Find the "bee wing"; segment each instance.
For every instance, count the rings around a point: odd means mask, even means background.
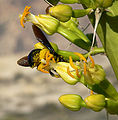
[[[34,25],[32,25],[32,28],[37,40],[43,44],[43,45],[49,49],[50,53],[55,54],[56,53],[49,42],[44,34],[41,30],[41,29]]]

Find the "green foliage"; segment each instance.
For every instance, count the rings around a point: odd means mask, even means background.
[[[115,1],[112,6],[106,9],[106,11],[104,11],[99,24],[98,26],[97,33],[102,43],[108,58],[112,66],[114,71],[117,78],[118,80],[118,51],[117,53],[118,49],[118,9],[117,11],[118,5],[118,1]],[[93,16],[90,16],[90,20],[93,22],[94,21]]]

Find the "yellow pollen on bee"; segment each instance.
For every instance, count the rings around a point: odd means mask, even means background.
[[[49,49],[46,54],[46,59],[48,59],[49,53],[50,55]]]
[[[30,13],[29,10],[31,7],[32,6],[27,7],[29,6],[26,6],[23,13],[21,18],[20,21],[21,26],[24,28],[24,23],[23,25],[24,19],[26,16],[27,15]]]
[[[76,52],[74,54],[80,57],[80,59],[85,60],[83,61],[87,62],[86,58],[81,54]]]
[[[43,69],[43,65],[41,64],[40,64],[37,69],[42,72],[46,73],[50,73],[49,72]]]
[[[92,69],[95,65],[95,63],[93,58],[91,57],[93,56],[89,56],[90,59],[92,64]]]
[[[53,57],[53,55],[51,53],[50,55],[46,60],[46,65],[44,66],[48,66],[50,61]]]

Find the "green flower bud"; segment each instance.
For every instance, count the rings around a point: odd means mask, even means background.
[[[38,15],[40,16],[36,16],[36,18],[38,22],[38,24],[36,24],[36,26],[42,29],[44,30],[42,31],[44,31],[49,35],[51,35],[55,33],[56,32],[59,25],[59,21],[53,17],[49,15]]]
[[[76,72],[70,65],[69,63],[63,62],[59,62],[56,64],[52,64],[52,66],[61,77],[66,83],[73,85],[77,83],[78,81],[79,83],[80,78],[77,77]],[[69,71],[70,71],[73,77],[72,77],[67,73],[67,69],[69,66]]]
[[[80,0],[80,3],[83,4],[88,8],[88,7],[91,8],[95,9],[99,7],[100,8],[101,7],[102,8],[106,8],[111,6],[113,2],[113,0]]]
[[[50,8],[49,13],[50,15],[56,18],[62,22],[65,22],[69,20],[72,16],[72,7],[71,7],[68,5],[61,4]]]
[[[104,68],[103,70],[102,66],[98,65],[96,65],[92,68],[93,67],[89,67],[88,66],[86,75],[84,75],[85,79],[86,82],[90,85],[98,84],[105,79],[106,74],[105,73]]]
[[[111,6],[113,2],[113,0],[97,0],[95,1],[96,7],[101,7],[106,8]]]
[[[86,106],[85,105],[85,103],[81,97],[81,96],[74,94],[65,94],[67,95],[62,95],[59,99],[60,103],[62,104],[67,108],[73,111],[79,111],[81,108],[82,107]]]
[[[26,15],[23,21],[25,22],[28,21],[32,23],[43,30],[44,31],[49,35],[51,35],[55,33],[56,31],[57,33],[57,29],[59,25],[60,24],[58,20],[53,17],[49,15],[41,15],[41,14],[37,16],[34,15],[30,13],[27,15]],[[19,16],[22,18],[22,15]]]
[[[113,4],[113,0],[104,0],[103,3],[103,7],[105,8],[109,7]]]
[[[91,95],[85,98],[85,100],[84,100],[88,108],[92,109],[94,111],[98,112],[102,110],[105,106],[105,97],[101,94],[93,94],[95,95]]]

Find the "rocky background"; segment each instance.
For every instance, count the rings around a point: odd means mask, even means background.
[[[96,120],[106,120],[106,111],[104,110],[101,112],[97,113],[87,109],[82,109],[78,112],[73,112],[65,108],[59,103],[58,98],[60,96],[63,94],[79,94],[84,98],[89,95],[90,91],[83,86],[82,84],[78,83],[77,85],[73,86],[67,84],[61,79],[56,79],[47,74],[39,72],[34,69],[26,68],[21,67],[16,64],[17,60],[26,54],[32,49],[34,44],[37,42],[34,35],[32,31],[31,24],[25,24],[25,30],[20,25],[18,15],[23,12],[25,5],[32,6],[31,11],[36,14],[41,13],[45,13],[45,9],[47,5],[43,0],[0,0],[0,120],[58,120],[91,120],[89,119]],[[96,63],[103,65],[109,79],[115,86],[118,91],[118,84],[110,64],[105,55],[98,55],[94,57]],[[58,44],[61,49],[71,50],[75,51],[84,52],[76,47],[75,45],[69,45],[71,44],[61,36],[56,34],[52,36],[47,36],[49,40],[54,42]],[[81,28],[85,28],[88,23],[87,17],[85,18],[81,18],[80,21]],[[111,120],[117,120],[118,118],[117,116],[109,116]],[[91,28],[92,30],[91,26],[84,32],[90,32]],[[75,9],[79,5],[74,5]]]

